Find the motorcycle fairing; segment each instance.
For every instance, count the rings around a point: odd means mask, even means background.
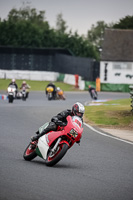
[[[47,134],[46,135],[46,139],[49,146],[51,146],[51,145],[53,142],[54,141],[61,136],[66,135],[65,132],[63,135],[64,130],[60,131],[52,131]]]
[[[44,160],[45,158],[46,160],[48,150],[49,148],[49,146],[46,139],[46,135],[45,135],[41,137],[40,137],[38,141],[38,145],[37,146]],[[37,154],[39,153],[37,152],[36,152]]]
[[[54,131],[50,132],[47,134],[39,138],[37,148],[36,154],[37,152],[38,156],[43,157],[41,158],[45,159],[47,158],[47,154],[50,146],[53,142],[54,141],[58,138],[63,135],[62,132],[63,131],[59,131],[55,132]],[[69,145],[66,141],[64,142],[68,144],[69,147]],[[64,143],[63,141],[60,143]],[[39,153],[38,151],[39,149]]]
[[[48,150],[52,143],[58,138],[63,136],[63,135],[68,137],[71,141],[72,142],[71,147],[74,143],[74,141],[79,141],[79,140],[81,137],[81,135],[83,131],[82,125],[79,122],[81,121],[77,118],[79,117],[74,117],[73,119],[69,116],[66,118],[68,119],[68,123],[67,126],[65,126],[63,130],[55,131],[51,131],[43,136],[39,138],[38,145],[37,145],[40,152],[43,158],[46,159],[47,157]],[[71,138],[71,135],[68,133],[70,132],[72,128],[77,132],[78,132],[78,136],[75,138]],[[61,143],[65,143],[64,142],[68,144],[68,146],[70,145],[66,142],[68,141],[61,141]],[[46,124],[48,123],[44,124],[44,125],[48,125]],[[77,121],[78,119],[78,123]]]
[[[9,92],[9,95],[13,96],[15,95],[11,92]]]
[[[14,97],[15,99],[15,95],[16,87],[14,85],[10,85],[7,90],[8,90],[8,97],[9,95]]]
[[[48,93],[52,93],[54,89],[53,88],[52,86],[48,86],[50,87],[46,87],[48,88],[46,89]]]
[[[68,135],[66,133],[70,134],[68,133],[71,131],[71,127],[73,127],[73,128],[77,133],[78,131],[78,135],[75,139],[75,141],[77,141],[81,138],[81,135],[83,131],[82,125],[81,124],[79,125],[76,120],[76,118],[79,119],[76,117],[74,118],[74,122],[70,116],[68,116],[67,119],[68,119],[68,123],[67,126],[64,127],[64,130],[58,131],[52,131],[47,134],[46,135],[48,144],[50,147],[53,142],[54,141],[61,136],[65,135],[64,136]],[[71,140],[70,136],[68,136],[69,138],[72,142],[73,143],[74,141],[72,140]],[[73,124],[74,126],[71,125]]]

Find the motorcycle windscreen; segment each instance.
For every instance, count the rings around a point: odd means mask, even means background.
[[[49,124],[49,122],[47,122],[39,128],[39,133],[41,133]]]

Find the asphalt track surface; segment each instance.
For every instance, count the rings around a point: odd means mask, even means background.
[[[41,199],[50,200],[57,200],[61,199],[66,200],[133,200],[133,145],[128,144],[108,137],[103,136],[85,126],[85,125],[80,147],[76,144],[71,148],[60,162],[53,167],[47,167],[42,159],[38,157],[30,162],[23,160],[23,153],[29,142],[30,137],[35,134],[35,131],[45,122],[49,121],[53,115],[55,115],[59,112],[67,108],[71,108],[72,104],[78,101],[84,104],[87,101],[91,100],[87,92],[75,93],[70,92],[66,93],[66,101],[48,101],[43,92],[31,92],[26,102],[20,100],[16,100],[10,105],[7,100],[1,100],[0,103],[0,200],[43,200]],[[120,93],[99,93],[99,99],[113,99],[128,98],[130,94]]]

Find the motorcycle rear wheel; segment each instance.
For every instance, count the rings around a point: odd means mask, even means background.
[[[45,162],[47,166],[54,166],[55,164],[61,160],[66,153],[69,147],[67,147],[69,146],[65,143],[58,146],[59,147],[57,151],[55,152],[56,153],[51,156],[51,152],[49,152],[47,158]]]
[[[25,160],[30,161],[36,157],[37,155],[35,149],[33,149],[32,150],[31,145],[29,142],[29,144],[25,150],[23,156],[23,157]]]

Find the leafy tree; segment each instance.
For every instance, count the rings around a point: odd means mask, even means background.
[[[9,12],[8,16],[8,20],[11,21],[15,22],[22,21],[27,21],[27,20],[31,22],[31,23],[35,23],[40,25],[41,24],[45,21],[45,11],[39,11],[39,15],[34,7],[33,9],[32,7],[32,9],[28,6],[24,8],[20,8],[19,10],[15,9],[13,9]]]
[[[87,37],[89,41],[90,42],[94,45],[98,47],[99,46],[101,46],[101,41],[103,37],[103,35],[105,28],[106,28],[110,27],[103,21],[98,21],[95,26],[94,23],[91,27],[90,31],[89,29],[88,32]]]
[[[101,45],[103,40],[103,36],[104,34],[105,28],[110,28],[114,25],[112,24],[107,24],[103,21],[98,21],[95,26],[94,24],[92,25],[90,30],[88,30],[87,37],[88,40],[91,45],[92,43],[93,48],[91,49],[93,49],[95,53],[95,57],[98,61],[100,59],[100,55]]]
[[[65,33],[67,28],[66,22],[67,21],[63,20],[63,16],[62,13],[60,13],[57,15],[56,22],[56,29],[60,34],[64,34]]]
[[[118,23],[114,24],[113,28],[120,29],[133,29],[133,16],[127,16],[125,17],[121,19],[120,19]]]
[[[67,28],[66,22],[65,22],[61,13],[57,15],[56,29],[54,29],[50,28],[49,24],[45,19],[45,11],[41,11],[37,13],[36,9],[30,9],[30,7],[25,7],[23,8],[18,9],[20,10],[14,9],[12,9],[9,13],[7,20],[1,21],[0,22],[0,45],[6,46],[23,47],[57,47],[68,48],[74,55],[84,57],[91,57],[96,59],[98,58],[95,46],[82,36],[79,36],[77,32],[73,34],[71,30],[68,33],[66,32]]]

